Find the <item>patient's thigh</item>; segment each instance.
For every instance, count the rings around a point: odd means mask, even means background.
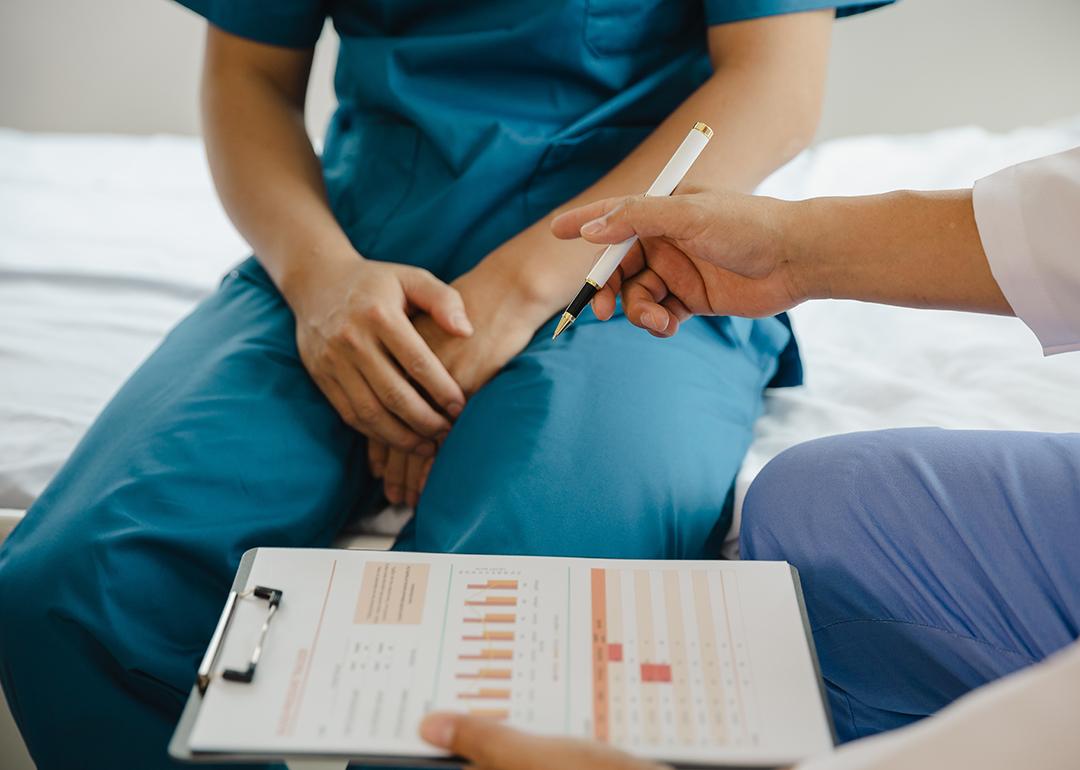
[[[542,329],[529,347],[470,400],[435,461],[414,522],[403,534],[398,547],[433,551],[492,552],[629,557],[695,557],[713,555],[727,525],[729,490],[751,437],[768,371],[727,340],[716,321],[692,320],[671,340],[657,340],[619,318],[607,323],[581,323],[552,343],[549,329]]]
[[[249,264],[245,273],[232,273],[219,289],[178,326],[114,397],[66,464],[5,545],[7,570],[39,573],[52,588],[42,600],[64,616],[74,618],[116,656],[122,667],[144,671],[184,689],[191,683],[190,662],[205,645],[242,552],[254,546],[327,545],[357,499],[366,479],[361,438],[340,421],[303,369],[295,348],[292,315],[263,272]]]

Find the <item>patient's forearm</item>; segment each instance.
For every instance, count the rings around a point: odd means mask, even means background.
[[[970,190],[938,192],[896,192],[873,196],[813,199],[791,204],[785,241],[803,293],[810,298],[853,299],[913,307],[951,309],[1010,315],[1014,314],[992,274],[976,227]]]
[[[355,258],[355,253],[329,207],[319,163],[304,127],[303,106],[311,52],[258,46],[211,28],[208,38],[202,90],[204,130],[209,163],[218,192],[232,221],[252,246],[259,259],[294,308],[303,280],[328,260]]]
[[[518,261],[504,271],[525,277],[534,299],[543,305],[549,315],[561,309],[577,290],[596,255],[596,246],[580,241],[554,241],[550,235],[550,220],[560,212],[595,199],[644,192],[695,122],[704,121],[714,129],[714,138],[686,178],[683,186],[751,190],[765,177],[804,148],[811,141],[819,118],[832,18],[831,10],[759,19],[711,28],[709,40],[716,72],[625,159],[599,181],[517,237],[528,246],[512,256]]]

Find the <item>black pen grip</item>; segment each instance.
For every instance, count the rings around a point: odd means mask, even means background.
[[[594,285],[586,282],[565,311],[576,319],[599,290]]]

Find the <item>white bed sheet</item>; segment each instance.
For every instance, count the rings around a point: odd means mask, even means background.
[[[198,141],[191,138],[45,135],[0,130],[0,508],[24,509],[35,499],[113,392],[167,331],[247,250],[216,202]],[[835,303],[805,305],[793,314],[807,369],[806,386],[771,392],[736,488],[739,503],[751,479],[771,456],[800,441],[840,432],[910,425],[1080,432],[1075,396],[1080,386],[1080,355],[1042,359],[1033,336],[1016,320]],[[801,156],[764,183],[761,192],[785,198],[874,192],[900,187],[932,189],[963,186],[1005,165],[1080,144],[1080,118],[998,136],[970,127],[917,136],[860,138],[827,142]]]

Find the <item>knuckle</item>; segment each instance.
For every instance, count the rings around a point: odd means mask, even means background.
[[[339,413],[346,424],[358,432],[364,431],[365,427],[354,412],[348,409],[340,409]]]
[[[427,357],[420,353],[413,353],[404,363],[406,369],[415,379],[427,374],[429,368]]]
[[[361,311],[361,317],[369,324],[377,327],[385,324],[389,319],[389,315],[385,307],[379,304],[370,304]]]
[[[366,401],[355,406],[354,410],[356,419],[362,424],[366,426],[374,424],[380,415],[381,411],[377,405],[372,402]]]
[[[383,403],[390,409],[396,412],[404,408],[409,400],[403,388],[396,386],[392,386],[385,391],[382,397]]]
[[[339,354],[343,351],[347,351],[359,348],[362,344],[360,338],[352,326],[344,324],[335,330],[329,340],[329,344],[328,348],[325,352],[325,358],[329,360],[335,353]]]

